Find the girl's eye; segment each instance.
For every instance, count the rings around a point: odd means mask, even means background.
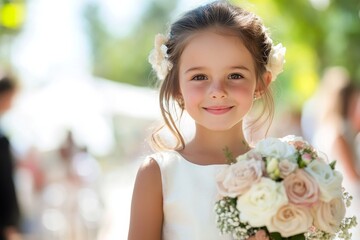
[[[242,75],[235,73],[231,74],[227,77],[230,79],[240,79],[244,78]]]
[[[196,75],[190,80],[205,80],[208,78],[206,76],[201,74],[202,75]]]

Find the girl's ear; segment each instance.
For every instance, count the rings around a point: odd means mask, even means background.
[[[263,75],[262,77],[263,81],[263,83],[261,84],[257,84],[256,88],[256,92],[260,93],[261,96],[263,92],[267,89],[270,84],[272,80],[272,73],[270,71],[266,71]]]
[[[266,71],[263,76],[264,81],[266,89],[272,81],[274,79],[272,79],[273,77],[271,72],[270,71]]]

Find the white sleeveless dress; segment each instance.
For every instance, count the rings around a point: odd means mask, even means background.
[[[176,151],[165,151],[149,156],[157,162],[160,168],[161,172],[163,196],[163,210],[164,214],[163,233],[163,240],[228,240],[233,238],[227,235],[220,235],[219,229],[216,226],[216,216],[214,210],[214,204],[216,200],[217,193],[215,177],[223,164],[213,165],[198,165],[190,162],[185,159]]]

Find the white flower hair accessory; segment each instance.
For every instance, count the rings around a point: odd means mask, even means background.
[[[153,68],[157,74],[157,75],[160,80],[164,80],[170,70],[172,69],[173,65],[168,59],[168,55],[167,53],[168,47],[164,44],[168,41],[167,37],[162,34],[157,34],[155,37],[154,45],[155,45],[154,49],[151,51],[148,59]]]
[[[272,81],[274,81],[276,79],[277,75],[281,73],[283,70],[283,66],[285,62],[285,58],[286,48],[280,43],[277,45],[272,47],[272,48],[269,55],[269,59],[267,65],[265,66],[267,71],[270,71],[272,74]]]

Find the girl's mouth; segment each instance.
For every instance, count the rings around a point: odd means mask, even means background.
[[[215,115],[219,115],[224,114],[230,111],[233,107],[234,106],[213,106],[209,107],[204,107],[205,110],[210,113]]]

